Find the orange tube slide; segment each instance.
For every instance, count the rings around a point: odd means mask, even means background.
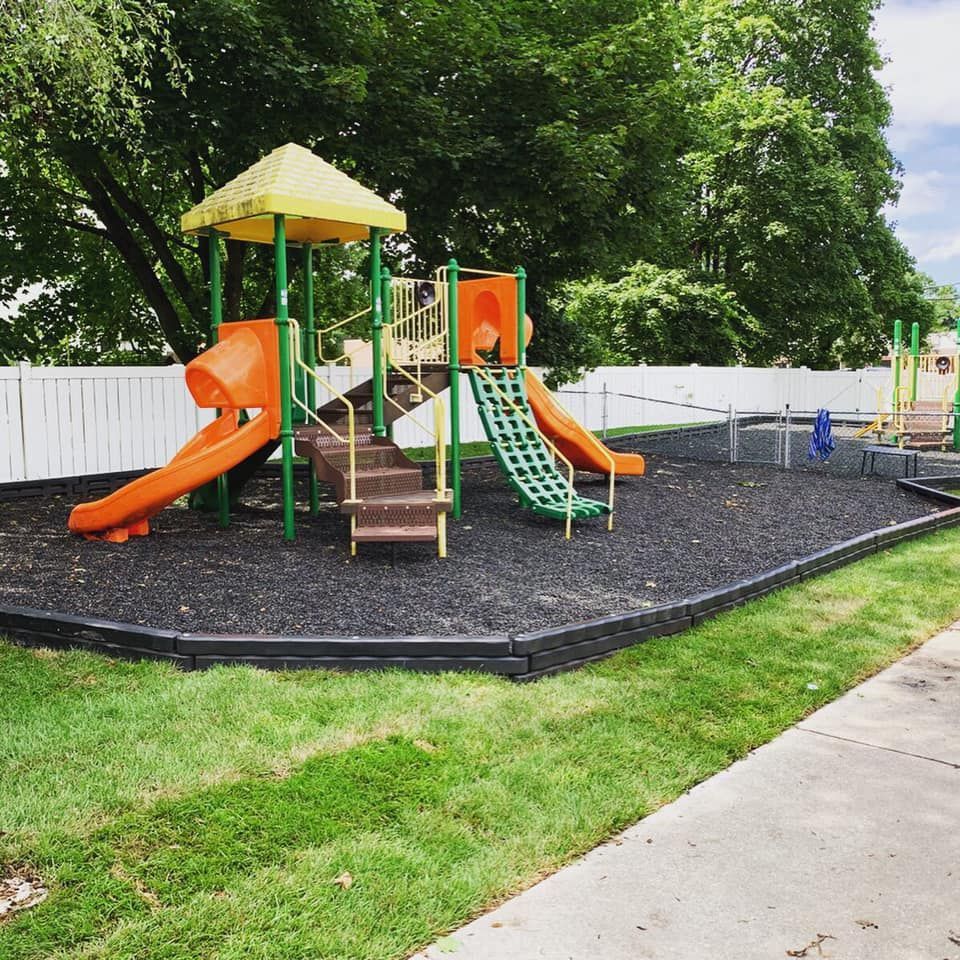
[[[191,439],[166,466],[137,479],[99,501],[77,505],[71,513],[68,526],[72,532],[84,534],[89,538],[124,542],[130,534],[141,535],[149,532],[149,519],[180,497],[212,480],[257,451],[271,438],[270,415],[264,410],[247,424],[238,429],[238,410],[225,412]]]
[[[585,428],[556,401],[552,394],[529,368],[526,373],[526,387],[529,402],[541,431],[573,465],[576,469],[609,475],[612,458],[616,476],[642,476],[645,472],[645,461],[642,455],[615,452],[606,447],[593,433]]]
[[[166,466],[139,478],[98,501],[76,505],[68,521],[69,529],[88,538],[124,542],[132,535],[149,534],[149,520],[180,497],[215,479],[252,455],[279,434],[279,382],[277,330],[273,319],[227,323],[219,327],[219,342],[193,360],[185,369],[185,381],[198,406],[205,408],[223,407],[223,413],[186,443]],[[262,411],[247,424],[239,426],[239,409],[258,408]]]

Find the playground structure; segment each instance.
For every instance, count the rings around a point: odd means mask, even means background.
[[[893,345],[891,361],[892,381],[889,407],[879,391],[877,417],[854,435],[858,438],[874,432],[882,443],[889,434],[890,443],[902,449],[917,449],[960,450],[960,358],[957,354],[924,354],[920,352],[920,331],[918,322],[912,325],[909,351],[904,351],[902,321],[896,320],[894,326]],[[960,352],[960,319],[957,320],[956,341]]]
[[[117,541],[149,533],[149,519],[183,495],[214,500],[222,528],[229,525],[231,503],[251,476],[280,447],[284,538],[295,538],[294,455],[310,460],[309,510],[319,512],[319,481],[331,484],[341,511],[349,516],[351,553],[363,542],[436,541],[439,556],[446,556],[446,515],[461,516],[460,373],[468,376],[494,456],[521,505],[540,515],[562,520],[569,539],[574,519],[606,515],[612,530],[616,474],[643,475],[645,461],[637,454],[614,454],[564,411],[526,365],[526,348],[534,329],[525,309],[525,272],[503,273],[465,269],[452,260],[431,279],[394,278],[381,264],[381,236],[406,229],[406,215],[304,148],[291,143],[277,149],[205,199],[181,218],[184,233],[206,237],[209,243],[211,347],[186,366],[186,383],[198,406],[217,409],[217,419],[183,447],[168,465],[95,502],[78,505],[70,515],[69,528],[90,538]],[[318,244],[335,244],[370,240],[370,305],[359,314],[318,331],[313,300],[313,248]],[[220,243],[225,238],[274,246],[276,318],[222,323]],[[342,393],[316,372],[325,335],[359,318],[369,319],[373,371],[370,379]],[[433,424],[418,423],[434,440],[436,468],[433,485],[426,487],[423,473],[388,436],[391,423],[410,415],[427,399],[433,399]],[[286,249],[300,246],[303,259],[303,324],[289,316]],[[607,502],[580,497],[573,486],[575,468],[608,476]],[[247,423],[242,422],[242,411],[258,411]],[[449,387],[448,404],[439,396]]]

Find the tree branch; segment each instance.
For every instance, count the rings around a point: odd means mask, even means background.
[[[105,227],[108,237],[128,265],[140,285],[149,304],[155,312],[163,334],[177,358],[182,362],[188,362],[197,352],[187,343],[180,318],[174,305],[156,274],[150,262],[127,224],[111,202],[106,190],[92,174],[72,157],[64,157],[65,161],[88,194],[90,205]]]
[[[92,158],[97,178],[121,211],[129,217],[144,233],[154,250],[174,289],[198,325],[202,328],[206,321],[205,311],[195,289],[189,280],[182,266],[173,254],[160,228],[149,214],[117,181],[98,152],[94,150]]]
[[[57,224],[72,229],[88,233],[109,239],[108,231],[102,227],[69,218],[57,217],[51,220]]]

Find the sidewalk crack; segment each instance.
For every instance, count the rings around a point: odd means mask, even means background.
[[[871,743],[853,738],[841,736],[824,732],[800,725],[796,729],[822,737],[841,741],[883,751],[923,760],[947,766],[953,769],[960,770],[960,764],[941,759],[894,748]]]

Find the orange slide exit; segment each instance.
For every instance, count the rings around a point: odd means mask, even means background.
[[[280,407],[277,328],[273,319],[221,324],[218,343],[186,365],[185,382],[199,408],[222,408],[222,415],[198,432],[165,466],[135,480],[98,501],[77,505],[70,514],[69,530],[93,538],[122,542],[130,536],[149,533],[149,520],[175,500],[219,476],[259,450],[266,442],[279,436]],[[246,425],[239,425],[239,410],[257,408],[261,411]]]
[[[617,452],[609,449],[590,431],[585,428],[556,401],[552,394],[533,372],[528,369],[526,373],[526,388],[529,403],[541,432],[556,445],[557,449],[579,470],[604,474],[609,474],[611,457],[616,476],[632,475],[641,477],[645,472],[645,461],[642,455]]]
[[[459,282],[459,352],[461,364],[478,365],[485,362],[479,351],[491,351],[499,344],[500,363],[513,365],[518,362],[517,288],[514,276],[500,275]],[[526,371],[527,398],[540,430],[577,469],[609,475],[612,457],[615,475],[643,476],[645,472],[645,461],[642,455],[613,452],[564,409],[531,370]],[[533,335],[533,323],[529,316],[525,314],[524,341],[528,345]]]

